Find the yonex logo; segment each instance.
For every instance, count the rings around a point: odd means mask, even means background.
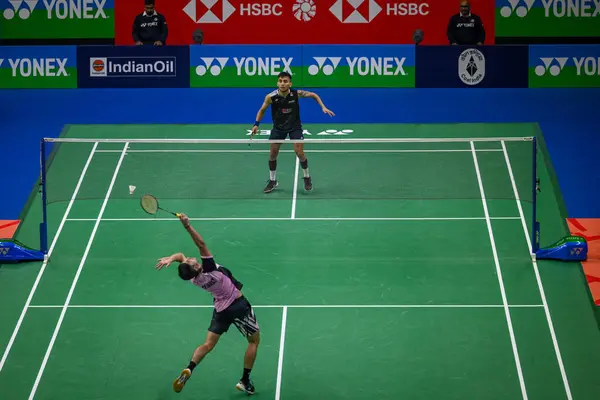
[[[324,136],[339,135],[337,136],[344,135],[348,135],[355,132],[351,129],[344,129],[340,130],[334,129],[329,129],[316,133],[316,135]],[[267,136],[271,134],[271,130],[267,129],[265,130],[259,130],[257,135],[263,136]],[[303,132],[303,136],[312,136],[312,133],[305,129]],[[250,136],[253,131],[248,129],[246,135],[246,136]]]
[[[535,67],[535,72],[537,76],[544,76],[548,72],[553,76],[558,76],[561,72],[568,60],[568,57],[560,57],[556,58],[548,57],[541,57],[540,60],[544,65],[539,65]],[[554,60],[556,60],[556,64],[552,65]]]
[[[335,70],[341,61],[341,57],[313,57],[317,64],[310,65],[308,69],[308,73],[313,76],[318,74],[321,70],[325,75],[332,75]],[[326,65],[325,64],[329,59],[329,63]]]
[[[107,0],[42,0],[47,12],[47,19],[55,18],[64,20],[67,19],[96,19],[100,17],[104,19],[108,18],[103,9]],[[38,4],[40,0],[8,0],[12,7],[5,9],[3,15],[5,19],[10,20],[14,18],[18,13],[18,17],[24,20],[29,19],[32,13]],[[96,4],[96,9],[92,9],[92,4]]]
[[[236,68],[236,72],[238,76],[275,76],[284,71],[288,72],[292,75],[291,66],[294,57],[287,58],[283,57],[234,57],[232,59]],[[220,75],[230,58],[226,57],[200,57],[204,65],[196,66],[196,73],[200,76],[205,76],[209,71],[211,75],[216,76]]]
[[[9,8],[5,9],[3,14],[5,19],[10,20],[14,18],[18,12],[19,17],[24,20],[29,18],[39,0],[9,0],[12,7],[12,9]],[[22,3],[26,3],[25,7],[21,8]]]
[[[386,76],[407,75],[403,67],[406,58],[390,57],[344,57],[348,67],[350,76],[358,75],[361,76]],[[316,75],[321,71],[328,76],[333,74],[341,61],[342,57],[312,57],[317,63],[309,66],[308,71],[310,75]]]
[[[314,0],[296,0],[296,4],[293,5],[293,11],[295,18],[301,21],[309,21],[316,16],[316,6]]]
[[[10,248],[0,248],[0,255],[8,255]]]
[[[7,58],[8,64],[12,71],[12,77],[53,77],[68,76],[66,64],[67,64],[67,58],[14,58],[16,59]],[[0,59],[0,67],[4,63],[4,59]]]
[[[223,23],[237,10],[228,0],[199,0],[208,10],[198,18],[197,13],[197,9],[196,4],[197,0],[192,0],[182,9],[195,23]],[[216,15],[221,13],[221,19]]]
[[[369,23],[383,10],[375,0],[338,0],[330,7],[329,11],[342,23]],[[345,18],[343,16],[347,14],[344,9],[352,7],[353,11]]]
[[[576,76],[596,76],[600,75],[600,57],[573,57],[572,59],[573,63],[576,68]],[[536,66],[535,71],[537,76],[543,76],[548,72],[553,76],[557,76],[561,73],[569,59],[568,57],[558,57],[554,58],[550,57],[541,57],[540,61],[544,64]]]
[[[202,57],[201,59],[205,65],[200,65],[196,67],[196,74],[199,76],[204,76],[209,70],[212,76],[216,76],[220,75],[220,74],[227,63],[229,59],[228,57],[219,57],[215,58],[211,57]],[[216,63],[214,65],[213,63],[216,59]]]
[[[600,0],[540,0],[544,9],[544,16],[547,17],[553,16],[558,18],[569,17],[595,17],[600,15]],[[505,18],[509,17],[514,13],[519,17],[523,18],[528,15],[536,0],[508,0],[509,6],[502,7],[500,11],[500,15]]]
[[[514,12],[518,17],[523,18],[528,14],[536,0],[508,0],[510,5],[502,7],[500,11],[500,15],[505,18],[510,17]],[[519,5],[519,3],[525,3],[524,4]]]

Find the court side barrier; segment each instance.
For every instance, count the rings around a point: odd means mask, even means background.
[[[274,88],[277,74],[283,71],[291,72],[296,88],[489,88],[600,87],[600,45],[462,46],[364,45],[193,45],[189,46],[20,46],[0,47],[0,88],[215,88]]]

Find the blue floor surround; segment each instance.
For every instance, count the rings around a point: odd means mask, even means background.
[[[598,123],[600,114],[600,89],[314,89],[337,115],[334,119],[325,116],[316,104],[306,101],[301,105],[305,124],[325,122],[348,123],[400,123],[537,122],[544,134],[566,207],[568,217],[587,218],[600,217],[600,128]],[[184,124],[215,123],[247,123],[250,127],[268,89],[66,89],[62,90],[0,90],[0,129],[3,183],[0,190],[0,219],[18,219],[39,173],[39,138],[58,136],[65,124],[125,124],[129,123]]]

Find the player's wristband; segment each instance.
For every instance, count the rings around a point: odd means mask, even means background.
[[[254,126],[258,126],[256,127],[260,126],[260,122],[259,121],[255,121]]]

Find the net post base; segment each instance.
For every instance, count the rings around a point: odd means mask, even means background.
[[[538,250],[535,254],[535,259],[549,259],[565,261],[584,261],[587,259],[588,247],[586,239],[580,236],[566,236],[552,245]]]
[[[47,261],[47,254],[41,251],[29,248],[26,246],[12,239],[0,239],[0,264],[4,264],[36,261]]]

